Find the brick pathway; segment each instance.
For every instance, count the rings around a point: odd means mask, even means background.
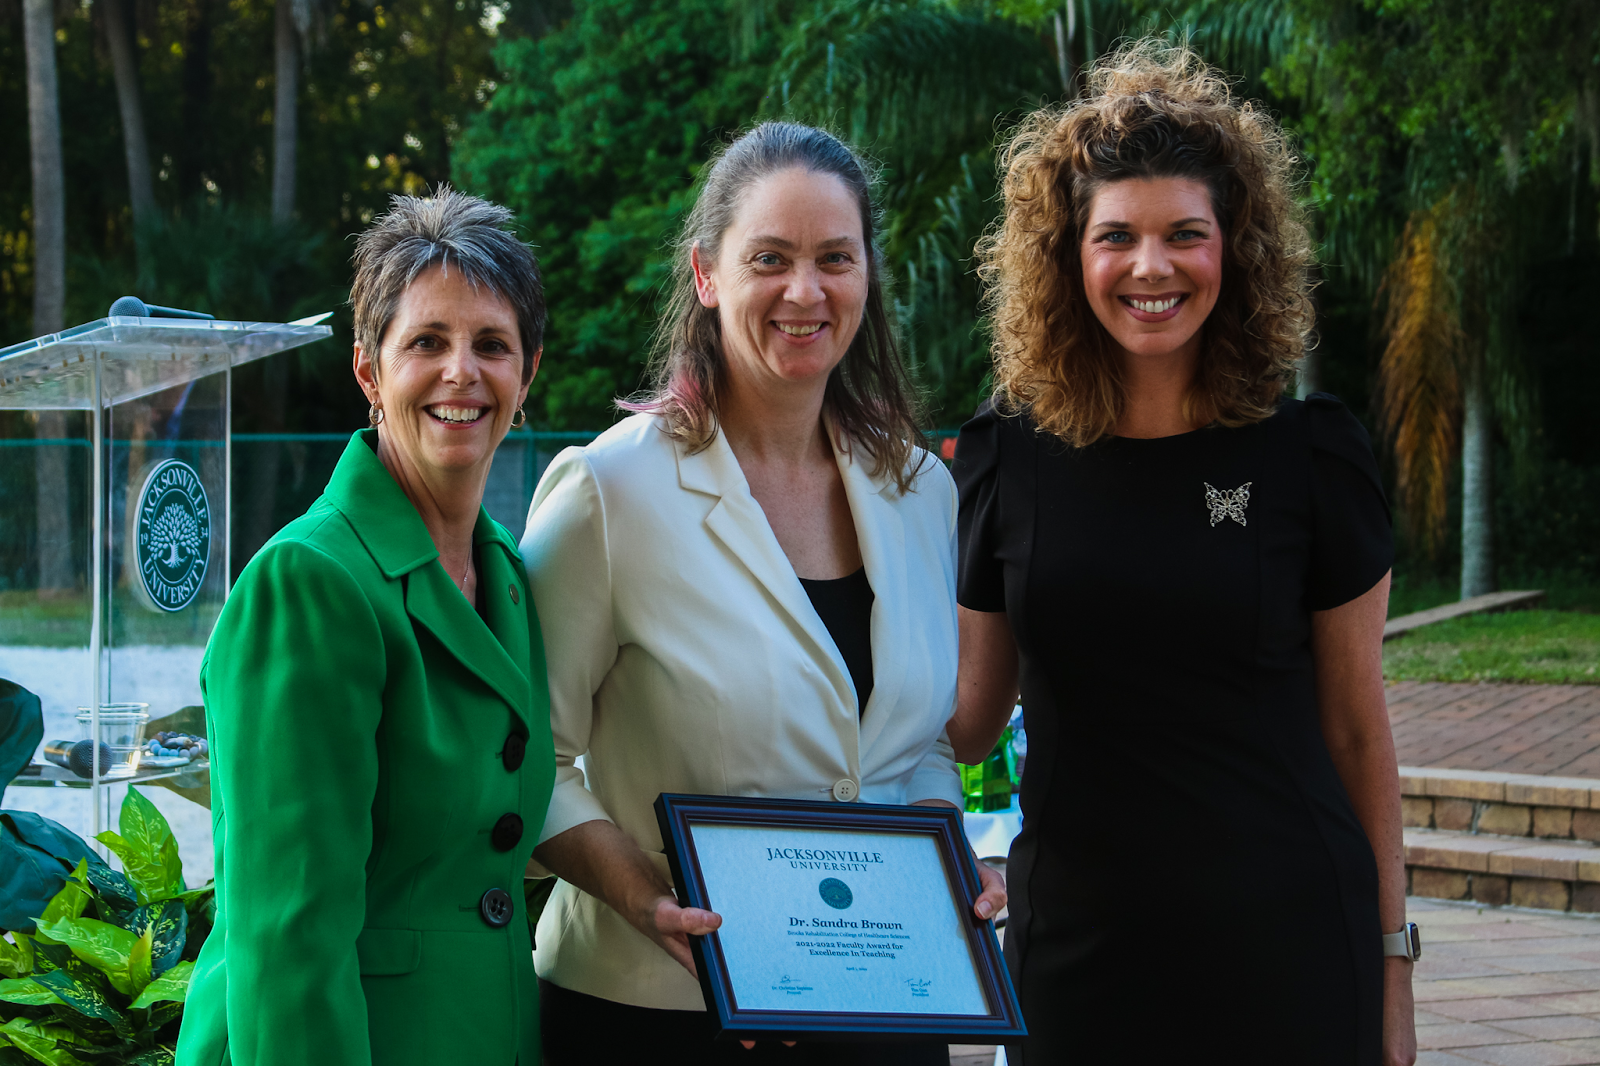
[[[1465,684],[1428,682],[1398,682],[1387,687],[1388,705],[1400,765],[1405,765],[1600,778],[1600,686],[1578,685]]]
[[[1416,1016],[1420,1066],[1575,1066],[1600,1063],[1600,919],[1412,899],[1408,901],[1408,914],[1423,930],[1424,952],[1415,974]]]

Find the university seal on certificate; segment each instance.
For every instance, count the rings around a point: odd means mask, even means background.
[[[1006,1042],[1026,1033],[992,925],[971,913],[980,885],[958,812],[952,809],[663,794],[655,803],[671,867],[683,905],[715,910],[724,920],[717,933],[691,940],[708,1008],[716,1012],[725,1038],[884,1039],[933,1038],[988,1043]]]

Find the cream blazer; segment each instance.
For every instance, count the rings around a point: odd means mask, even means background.
[[[611,820],[668,871],[652,803],[665,792],[904,804],[931,797],[961,804],[959,779],[944,727],[955,708],[957,664],[955,580],[957,494],[949,472],[930,456],[904,496],[843,452],[836,453],[875,602],[871,620],[874,687],[863,716],[845,663],[783,552],[723,435],[696,455],[669,438],[657,416],[636,415],[618,423],[587,447],[564,450],[538,485],[521,545],[544,635],[558,776],[540,842],[589,820]],[[701,987],[678,963],[596,898],[560,881],[536,930],[535,966],[539,976],[570,990],[648,1008],[704,1010]]]

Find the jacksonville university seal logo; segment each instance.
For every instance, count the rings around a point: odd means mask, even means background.
[[[211,543],[211,521],[207,496],[196,470],[180,460],[168,459],[153,467],[146,479],[138,500],[136,540],[137,563],[144,587],[155,606],[172,613],[188,606],[197,597],[206,573]]]
[[[830,907],[841,910],[849,908],[853,902],[853,895],[846,883],[834,878],[828,878],[821,881],[819,885],[819,895]]]

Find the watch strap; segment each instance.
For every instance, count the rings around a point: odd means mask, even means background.
[[[1420,938],[1417,924],[1408,921],[1399,932],[1382,935],[1383,956],[1401,956],[1416,962],[1420,957]]]

